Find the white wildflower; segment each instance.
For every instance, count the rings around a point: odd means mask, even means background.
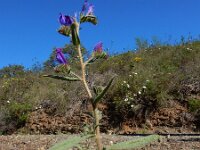
[[[138,94],[141,94],[141,91],[138,91]]]
[[[123,81],[123,83],[126,83],[126,81]]]
[[[134,97],[138,96],[136,95],[138,94],[133,94]]]
[[[130,88],[130,86],[131,85],[127,84],[127,88]]]
[[[113,141],[108,142],[111,144],[109,145],[113,145]]]
[[[188,50],[193,50],[190,48],[185,48]]]
[[[146,80],[146,82],[150,82],[150,80]]]
[[[8,99],[7,103],[9,104],[10,102]]]
[[[128,98],[125,98],[124,101],[127,102],[128,100]]]
[[[144,86],[141,88],[145,89],[148,87]]]
[[[133,74],[137,75],[139,73],[136,72]]]
[[[132,77],[132,75],[129,75],[129,77]]]
[[[131,105],[131,108],[135,107],[133,106],[135,105]]]

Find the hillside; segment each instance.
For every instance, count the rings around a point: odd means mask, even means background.
[[[109,90],[99,108],[102,112],[102,132],[128,133],[145,132],[157,132],[155,128],[157,129],[166,127],[171,128],[179,128],[198,132],[200,125],[200,41],[182,43],[175,46],[168,45],[158,46],[153,46],[109,57],[106,61],[99,60],[88,67],[88,81],[91,88],[95,85],[105,86],[112,76],[116,76],[112,86]],[[10,134],[15,132],[32,133],[54,133],[65,132],[76,133],[83,132],[85,127],[89,127],[93,119],[89,115],[90,111],[90,107],[87,102],[87,97],[83,88],[81,87],[79,82],[66,82],[45,78],[40,75],[56,73],[49,67],[36,69],[37,67],[27,71],[21,66],[17,65],[13,65],[0,69],[0,130],[1,134]],[[79,64],[73,63],[76,59],[72,59],[72,64],[76,67],[75,71],[79,71]]]

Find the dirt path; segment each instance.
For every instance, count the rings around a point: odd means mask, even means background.
[[[18,135],[4,136],[0,136],[0,150],[46,150],[56,143],[66,139],[73,135],[67,135],[61,134],[63,135]],[[168,139],[164,136],[161,141],[158,141],[150,144],[144,148],[142,149],[145,150],[168,150],[166,149],[175,150],[200,150],[200,137],[196,136],[198,137],[171,137]],[[103,141],[104,145],[109,145],[116,142],[139,138],[137,137],[126,136],[108,135],[103,135]],[[94,140],[89,140],[87,144],[89,145],[89,148],[86,149],[95,149]],[[82,145],[86,146],[86,143],[82,143]]]

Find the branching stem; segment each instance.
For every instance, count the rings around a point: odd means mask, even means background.
[[[78,75],[72,71],[70,71],[70,74],[74,75],[76,77],[82,81],[82,78]]]
[[[84,65],[87,66],[90,61],[94,59],[94,57],[89,58],[87,61],[85,61]]]
[[[80,43],[78,46],[77,44],[77,49],[80,61],[82,74],[82,78],[81,78],[85,88],[88,94],[89,98],[92,104],[92,94],[87,83],[86,76],[86,71],[85,71],[87,63],[84,63],[84,62],[81,50]],[[96,141],[98,149],[98,150],[102,150],[103,149],[102,144],[100,133],[99,120],[98,112],[98,108],[95,106],[97,105],[93,106],[93,111],[95,119],[95,127],[96,125],[95,131]],[[79,29],[76,30],[79,31]]]

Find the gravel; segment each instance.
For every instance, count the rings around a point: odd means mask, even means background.
[[[56,143],[65,140],[69,138],[74,135],[58,134],[60,135],[16,135],[4,136],[0,136],[0,150],[46,150],[48,149]],[[182,136],[184,137],[176,136],[172,136],[170,137],[162,137],[161,140],[155,142],[148,145],[144,148],[140,148],[143,150],[168,150],[166,149],[175,150],[200,150],[200,136],[194,136],[196,137],[190,136]],[[140,136],[127,136],[111,135],[107,135],[103,134],[102,137],[104,146],[105,145],[110,145],[121,141],[132,140],[137,138]],[[86,148],[84,149],[93,150],[95,149],[95,143],[94,139],[91,139],[86,142],[80,144],[84,147]]]

